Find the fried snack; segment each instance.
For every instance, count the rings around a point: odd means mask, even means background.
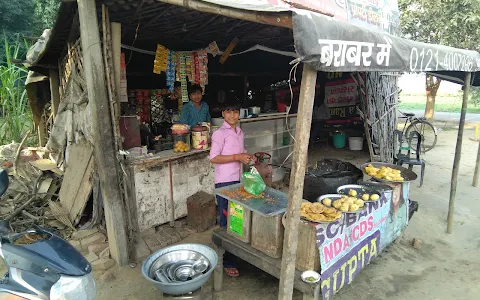
[[[368,194],[363,194],[362,196],[362,200],[367,201],[370,199],[370,195]]]
[[[330,198],[326,198],[322,200],[322,201],[324,205],[329,207],[332,206],[332,200]]]
[[[354,212],[359,210],[365,206],[364,201],[355,197],[343,195],[340,199],[336,200],[332,203],[333,207],[343,212]]]
[[[404,181],[404,179],[401,175],[401,171],[389,167],[383,166],[379,169],[374,167],[370,164],[364,169],[369,176],[374,177],[379,179],[383,179],[391,181]]]
[[[357,195],[357,191],[352,189],[350,189],[348,194],[353,197],[356,197]]]
[[[302,202],[300,212],[302,217],[312,221],[321,222],[333,222],[341,217],[341,213],[335,209],[331,207],[325,207],[322,203],[318,202],[314,203],[306,202]]]
[[[375,201],[376,201],[381,197],[377,194],[373,194],[370,196],[370,200]]]

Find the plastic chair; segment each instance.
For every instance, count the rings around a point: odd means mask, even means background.
[[[399,130],[395,130],[394,133],[395,143],[395,148],[393,149],[398,149],[398,151],[394,158],[394,163],[397,164],[399,160],[403,160],[411,158],[410,157],[410,150],[411,150],[408,144],[404,145],[404,137],[403,132]],[[403,151],[408,151],[404,154]]]
[[[402,149],[400,147],[399,154],[397,154],[396,164],[402,166],[400,165],[408,164],[409,166],[409,170],[412,170],[414,165],[420,165],[421,167],[420,188],[423,184],[423,180],[425,168],[425,161],[422,159],[420,159],[420,151],[416,151],[415,154],[416,154],[415,158],[410,157],[411,155],[411,150],[409,147],[407,155],[401,154],[400,153]],[[413,131],[408,138],[409,138],[411,142],[415,137],[417,140],[417,148],[415,149],[420,149],[421,143],[422,142],[421,135],[417,131]]]

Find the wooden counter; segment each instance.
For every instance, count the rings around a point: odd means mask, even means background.
[[[123,161],[123,168],[127,175],[127,204],[131,221],[130,225],[135,232],[141,232],[162,224],[178,219],[187,215],[187,198],[200,191],[214,195],[214,169],[208,158],[209,150],[195,151],[184,153],[174,153],[172,149],[149,156],[144,156]]]

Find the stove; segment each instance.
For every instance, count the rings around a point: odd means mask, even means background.
[[[202,288],[187,294],[181,295],[175,295],[177,296],[171,295],[163,294],[163,300],[212,300],[213,298],[213,294],[211,288],[210,289],[206,288]]]

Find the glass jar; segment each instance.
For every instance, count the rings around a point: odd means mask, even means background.
[[[182,153],[187,152],[191,150],[190,137],[190,133],[185,133],[187,134],[172,134],[173,142],[173,151],[176,153]]]
[[[204,150],[208,149],[209,145],[209,131],[207,127],[203,126],[195,126],[191,128],[192,134],[192,148],[196,150]]]

